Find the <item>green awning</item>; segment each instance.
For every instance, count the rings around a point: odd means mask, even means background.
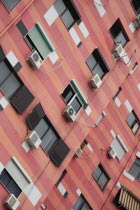
[[[43,58],[44,60],[49,54],[49,53],[53,52],[55,49],[45,32],[41,25],[39,24],[41,23],[37,23],[28,33],[28,35],[32,41],[34,45],[37,50],[41,55]]]
[[[77,94],[80,101],[82,102],[83,106],[87,106],[88,104],[88,102],[83,94],[75,80],[71,80],[70,83],[72,87]]]

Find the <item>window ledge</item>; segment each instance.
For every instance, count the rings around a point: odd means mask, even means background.
[[[136,180],[135,179],[132,175],[125,170],[124,169],[123,175],[125,176],[132,181]]]

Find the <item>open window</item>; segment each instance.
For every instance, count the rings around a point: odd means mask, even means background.
[[[54,6],[57,12],[62,20],[64,24],[68,30],[78,21],[80,20],[80,15],[73,1],[74,0],[56,0],[56,3],[55,1]]]
[[[61,95],[67,105],[71,105],[73,108],[76,114],[79,112],[82,107],[86,107],[86,106],[88,103],[80,89],[77,84],[75,80],[71,80],[71,81],[64,90],[62,94]]]
[[[9,12],[11,12],[14,8],[21,0],[1,0],[1,1]]]
[[[92,73],[94,75],[98,74],[101,80],[104,77],[107,72],[109,72],[110,69],[109,68],[106,62],[99,49],[100,48],[96,48],[88,58],[86,61],[86,62]]]
[[[127,43],[128,41],[129,43],[129,38],[119,18],[118,18],[112,26],[109,31],[110,31],[111,35],[114,40],[115,44],[117,45],[121,44],[123,48]]]

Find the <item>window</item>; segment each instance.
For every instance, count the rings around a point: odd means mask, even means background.
[[[109,30],[113,38],[116,45],[119,45],[120,44],[124,47],[129,40],[129,39],[126,33],[120,20],[121,19],[117,19],[116,21],[110,29],[111,30]]]
[[[56,185],[57,188],[64,198],[66,198],[68,196],[68,192],[67,191],[63,185],[62,181],[65,176],[67,173],[67,172],[68,171],[64,170],[57,182]]]
[[[6,188],[9,193],[14,194],[16,198],[20,195],[22,191],[21,190],[19,187],[10,175],[6,170],[7,169],[4,169],[1,174],[0,177],[0,181],[5,188]]]
[[[25,38],[25,40],[29,46],[33,51],[33,49],[37,50],[37,51],[42,59],[44,60],[49,54],[50,53],[54,51],[55,50],[51,42],[46,34],[46,33],[42,27],[40,23],[37,23],[26,35],[24,38]],[[24,31],[22,31],[23,34],[27,32],[26,29],[26,27],[24,27]],[[21,28],[19,24],[16,26],[19,28]]]
[[[131,168],[129,171],[130,174],[138,180],[140,181],[140,159],[138,158],[137,157]]]
[[[134,9],[137,14],[140,14],[140,1],[136,0],[131,0],[132,6],[133,4]]]
[[[95,171],[92,173],[92,175],[95,180],[99,186],[101,190],[104,190],[105,186],[106,186],[110,179],[106,172],[105,171],[101,164],[99,164]]]
[[[7,58],[5,57],[0,63],[0,89],[5,96],[16,110],[19,114],[23,114],[24,112],[28,107],[34,99],[34,97],[32,94],[23,83],[19,77],[15,72],[13,68]]]
[[[68,86],[66,87],[61,95],[64,100],[65,101],[67,105],[71,105],[75,111],[77,113],[78,113],[80,109],[84,106],[85,106],[85,108],[88,103],[81,91],[77,84],[75,80],[72,80]]]
[[[129,126],[134,134],[136,134],[137,130],[138,131],[140,123],[138,118],[135,112],[134,111],[133,109],[132,111],[127,118],[126,121]]]
[[[14,8],[21,0],[9,0],[11,1],[7,0],[1,0],[1,1],[10,13]]]
[[[118,96],[122,89],[120,86],[118,89],[112,98],[113,98],[114,102],[115,100]]]
[[[63,140],[62,140],[52,124],[45,114],[45,113],[41,105],[42,104],[38,104],[32,111],[28,117],[27,118],[27,123],[30,129],[36,131],[42,141],[41,146],[44,151],[52,160],[55,164],[55,165],[59,166],[63,161],[67,155],[70,149],[68,147]]]
[[[67,173],[67,172],[68,171],[64,170],[61,175],[56,184],[57,187],[59,184],[63,179]]]
[[[81,194],[73,207],[72,210],[92,210],[91,206],[90,206],[83,195]]]
[[[7,164],[1,173],[0,177],[0,181],[5,188],[6,188],[9,193],[13,193],[17,198],[21,193],[21,192],[25,190],[26,191],[31,183],[32,183],[32,181],[24,169],[20,164],[16,158],[14,157],[12,157],[10,161]]]
[[[121,160],[125,154],[127,151],[128,153],[128,150],[119,136],[120,135],[117,135],[110,146],[112,148],[116,151],[118,160],[121,161]]]
[[[96,48],[88,58],[86,61],[87,64],[91,71],[94,75],[97,74],[98,74],[101,79],[102,79],[109,70],[109,68],[100,51],[98,47],[97,50]]]
[[[56,3],[55,1],[54,6],[59,15],[67,29],[69,30],[76,22],[80,20],[80,15],[73,1],[74,0],[56,0]]]

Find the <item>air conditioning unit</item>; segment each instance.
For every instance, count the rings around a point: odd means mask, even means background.
[[[64,109],[63,115],[66,120],[72,122],[74,122],[76,118],[76,114],[72,106],[70,105],[68,106]]]
[[[140,15],[139,13],[133,22],[134,27],[138,30],[140,29]]]
[[[43,62],[40,56],[36,50],[35,50],[28,56],[27,61],[30,62],[30,63],[34,68],[39,69],[41,66]]]
[[[38,148],[42,141],[41,140],[38,135],[35,131],[31,131],[26,138],[26,141],[32,146],[30,147]]]
[[[5,201],[4,204],[7,208],[12,210],[16,210],[20,203],[16,197],[12,194],[11,193]]]
[[[98,74],[95,75],[90,79],[89,84],[91,88],[99,88],[102,83],[102,82]]]
[[[81,156],[83,152],[81,148],[79,147],[75,154],[75,157],[79,157],[77,158],[81,157]]]
[[[110,158],[114,159],[117,155],[116,151],[112,148],[108,151],[108,154]]]
[[[124,50],[121,44],[119,44],[114,50],[112,53],[114,58],[117,59],[122,57],[123,55],[124,57]]]

